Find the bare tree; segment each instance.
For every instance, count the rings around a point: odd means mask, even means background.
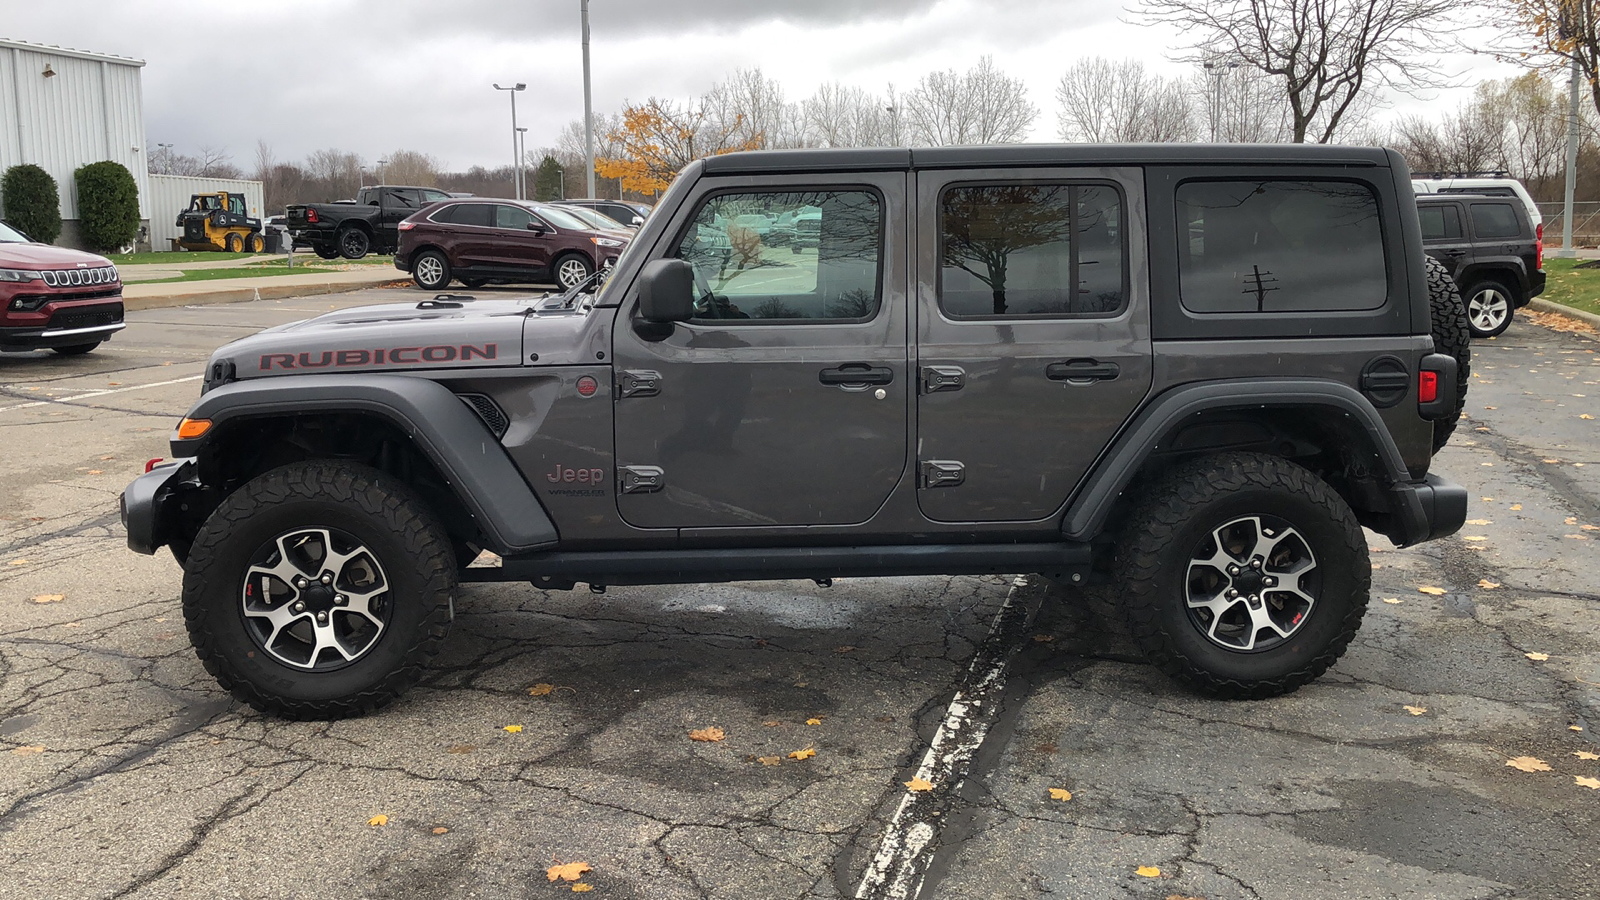
[[[1142,62],[1132,59],[1114,61],[1101,57],[1088,57],[1069,67],[1057,85],[1058,125],[1061,138],[1069,141],[1135,143],[1189,141],[1196,137],[1196,124],[1190,100],[1181,83],[1147,72]]]
[[[1039,111],[1028,101],[1025,83],[1004,74],[994,66],[992,57],[984,56],[975,67],[963,73],[951,70],[926,74],[904,101],[904,120],[913,139],[928,146],[1017,142],[1024,139]]]
[[[363,162],[361,157],[357,154],[330,148],[313,152],[305,161],[304,168],[307,174],[307,188],[314,192],[310,200],[333,200],[353,198],[361,186]]]
[[[438,184],[440,165],[436,158],[418,151],[402,149],[389,153],[383,166],[383,179],[386,183],[393,184],[432,187]]]
[[[829,147],[853,147],[894,146],[900,143],[895,127],[898,117],[892,85],[886,98],[880,97],[860,88],[832,82],[820,86],[816,92],[802,104],[807,140],[814,145]]]
[[[1383,86],[1405,91],[1440,83],[1442,76],[1426,55],[1434,45],[1439,20],[1459,6],[1451,0],[1141,0],[1133,11],[1151,22],[1168,23],[1195,37],[1185,61],[1235,60],[1274,78],[1290,109],[1291,139],[1295,142],[1331,143],[1357,100]]]
[[[787,102],[781,85],[763,74],[759,68],[737,70],[725,80],[717,84],[701,98],[700,108],[704,114],[706,127],[714,131],[728,133],[736,143],[755,144],[766,149],[802,147],[806,145],[804,114],[798,105]]]

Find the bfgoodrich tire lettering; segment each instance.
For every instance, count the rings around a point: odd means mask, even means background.
[[[234,697],[266,713],[297,719],[329,719],[362,714],[386,705],[417,681],[447,635],[456,577],[450,541],[429,510],[403,485],[368,467],[345,463],[315,462],[285,466],[258,477],[231,494],[203,525],[188,554],[184,578],[183,607],[190,638],[203,665]],[[344,664],[321,671],[288,664],[265,651],[241,602],[252,566],[261,569],[260,549],[284,536],[326,528],[360,543],[382,568],[387,586],[382,632]],[[315,581],[314,562],[305,571]]]
[[[1261,454],[1227,453],[1181,465],[1146,491],[1137,502],[1121,544],[1115,567],[1131,633],[1156,668],[1201,693],[1228,699],[1258,699],[1291,692],[1319,676],[1341,656],[1358,628],[1369,598],[1370,568],[1364,535],[1346,503],[1323,481],[1293,462]],[[1305,549],[1293,551],[1302,561],[1279,561],[1291,570],[1312,559],[1315,580],[1307,579],[1303,619],[1295,622],[1286,602],[1283,635],[1263,628],[1266,640],[1214,639],[1192,611],[1205,600],[1193,594],[1191,564],[1206,553],[1219,528],[1250,519],[1265,521],[1269,530],[1291,528]],[[1257,544],[1246,536],[1229,548],[1245,577],[1252,577],[1248,550]],[[1275,603],[1271,590],[1257,591],[1263,603]]]

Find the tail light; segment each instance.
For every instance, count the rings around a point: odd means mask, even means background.
[[[403,221],[396,226],[399,231],[408,231],[412,230],[416,227],[416,223],[409,221]]]
[[[1418,377],[1418,402],[1426,404],[1435,402],[1438,398],[1439,378],[1439,373],[1435,371],[1421,370]]]
[[[306,210],[306,219],[308,223],[319,223],[319,218],[316,209],[313,207],[308,207]]]
[[[1536,226],[1536,255],[1535,266],[1536,270],[1543,270],[1543,265],[1544,242],[1543,237],[1544,225],[1541,223]]]

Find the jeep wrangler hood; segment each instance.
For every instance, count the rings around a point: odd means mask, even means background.
[[[494,366],[518,366],[522,361],[524,325],[579,317],[575,312],[560,316],[536,315],[532,301],[522,297],[515,300],[472,300],[464,303],[434,302],[377,305],[341,310],[271,328],[224,346],[213,354],[205,382],[267,376],[366,371],[387,372]]]

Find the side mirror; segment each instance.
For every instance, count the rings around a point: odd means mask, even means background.
[[[531,221],[526,225],[527,229],[537,234],[543,234],[547,232],[547,229],[543,223],[538,221]]]
[[[645,219],[641,216],[635,215],[632,219],[631,224],[635,226],[639,226],[644,224]]]
[[[651,261],[645,265],[640,275],[639,304],[640,315],[647,323],[668,324],[690,320],[695,313],[694,274],[691,265],[682,259],[671,258]]]

